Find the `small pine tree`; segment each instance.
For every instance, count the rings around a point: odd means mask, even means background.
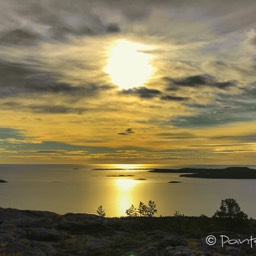
[[[134,206],[133,204],[129,209],[126,210],[126,214],[131,217],[137,217],[138,215],[137,210]]]
[[[148,217],[148,208],[144,203],[140,201],[138,211],[140,215],[140,216],[144,217]]]
[[[140,201],[138,209],[135,208],[133,204],[129,209],[126,210],[126,214],[129,216],[134,217],[140,216],[141,217],[153,217],[154,215],[157,211],[156,207],[156,203],[155,202],[150,200],[148,203],[148,206],[144,204],[144,203]]]
[[[155,202],[150,200],[148,204],[148,217],[153,217],[156,212],[157,214],[156,203]]]
[[[106,215],[105,210],[103,210],[103,206],[101,205],[100,205],[97,210],[97,214],[101,217],[105,217]]]

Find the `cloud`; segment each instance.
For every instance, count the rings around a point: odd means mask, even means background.
[[[162,133],[156,134],[159,136],[165,139],[192,139],[197,137],[193,134],[189,132],[168,132],[166,133]]]
[[[167,101],[173,101],[180,102],[188,100],[188,97],[184,97],[176,95],[169,95],[159,90],[155,89],[150,89],[146,87],[137,87],[139,88],[134,88],[126,90],[123,90],[119,93],[126,95],[131,95],[136,96],[142,99],[149,99],[159,98],[160,100]]]
[[[65,105],[55,105],[54,103],[42,105],[30,104],[25,104],[14,102],[5,102],[7,103],[3,103],[2,106],[5,109],[19,109],[19,111],[27,111],[35,113],[48,114],[68,114],[72,113],[77,114],[82,114],[87,111],[89,110],[85,108],[81,108]]]
[[[85,81],[84,85],[76,86],[71,85],[66,83],[57,82],[51,75],[46,73],[33,70],[28,67],[18,64],[14,64],[3,62],[0,65],[0,98],[9,97],[13,97],[19,95],[24,95],[37,93],[52,94],[61,94],[72,97],[80,97],[87,98],[95,96],[102,92],[110,90],[113,87],[109,85],[102,85],[87,83]]]
[[[228,81],[224,82],[216,82],[211,85],[215,86],[220,89],[224,89],[236,86],[237,85],[237,81]]]
[[[161,96],[161,100],[168,101],[179,101],[177,102],[181,101],[180,102],[188,100],[188,98],[186,97],[177,96],[173,95],[163,95],[165,96]]]
[[[84,108],[75,108],[70,106],[56,105],[46,106],[48,105],[30,105],[28,108],[33,112],[37,113],[54,114],[68,114],[70,113],[81,114],[87,110]]]
[[[251,97],[256,96],[256,80],[255,82],[248,86],[243,89],[243,94],[246,98],[247,97],[253,98]]]
[[[245,40],[245,44],[250,44],[254,48],[256,44],[256,29],[251,29],[247,34],[247,36]]]
[[[231,141],[248,142],[253,143],[251,142],[256,142],[256,133],[249,133],[251,134],[241,135],[236,135],[216,136],[210,138],[215,140],[219,140],[223,141],[221,140],[227,141],[227,140]]]
[[[35,151],[35,153],[40,154],[54,154],[62,152],[63,151],[57,150],[38,150],[40,151]]]
[[[124,136],[129,135],[135,133],[132,128],[128,128],[123,132],[119,132],[118,135],[123,135]]]
[[[150,99],[159,96],[161,93],[162,92],[156,89],[149,89],[145,87],[140,87],[138,88],[134,88],[126,90],[123,90],[122,89],[121,94],[128,95],[134,95],[139,97],[143,99]]]
[[[26,45],[36,44],[41,40],[46,41],[67,39],[70,36],[94,36],[111,33],[119,33],[121,30],[118,24],[116,24],[114,20],[104,17],[97,3],[91,3],[88,1],[84,1],[76,0],[76,3],[71,5],[68,1],[49,1],[47,0],[41,3],[32,0],[28,0],[23,6],[16,0],[11,0],[7,3],[0,3],[0,22],[4,25],[0,29],[0,35],[1,43],[13,45],[18,43]],[[111,9],[110,5],[105,5],[110,12]],[[104,1],[101,5],[103,6]]]
[[[40,39],[40,35],[33,33],[30,31],[23,30],[19,29],[14,29],[16,30],[9,31],[1,35],[0,33],[0,37],[1,43],[2,45],[9,44],[20,45],[24,44],[29,45],[33,44],[35,41]]]
[[[206,40],[216,35],[225,35],[237,31],[251,27],[255,24],[254,13],[255,2],[252,0],[246,0],[242,2],[238,0],[218,1],[213,2],[209,0],[202,1],[198,0],[192,3],[188,0],[183,1],[175,0],[168,1],[164,0],[155,1],[149,0],[141,1],[121,1],[111,0],[107,1],[101,0],[90,1],[76,0],[72,4],[66,0],[47,0],[43,1],[27,0],[26,3],[21,4],[19,0],[9,0],[8,3],[0,2],[0,23],[2,26],[0,30],[0,34],[6,35],[10,32],[14,34],[22,31],[30,36],[32,35],[31,40],[25,40],[24,43],[37,43],[41,40],[45,40],[49,41],[56,40],[66,40],[71,36],[96,36],[110,33],[123,31],[125,33],[141,33],[141,35],[159,35],[166,39],[185,43]],[[8,43],[12,44],[15,42],[9,39]]]
[[[31,151],[27,150],[24,152],[28,153],[32,153],[44,155],[44,154],[48,155],[63,156],[68,155],[73,156],[77,155],[78,156],[86,155],[87,153],[87,151],[81,150],[67,150],[69,151],[58,149],[60,150],[41,150],[33,151],[33,150]]]
[[[209,102],[208,104],[204,104],[194,103],[195,104],[185,103],[189,108],[195,112],[190,115],[181,115],[174,118],[171,122],[174,125],[180,127],[201,127],[218,126],[230,123],[236,123],[250,121],[256,121],[256,104],[255,100],[256,90],[255,83],[250,84],[245,87],[241,88],[237,91],[227,93],[220,91],[214,94],[214,101]]]
[[[165,80],[169,82],[168,89],[173,89],[173,84],[174,86],[191,87],[205,87],[203,86],[215,87],[221,89],[225,89],[236,85],[238,83],[235,81],[230,81],[218,82],[213,76],[206,74],[202,74],[204,75],[198,75],[185,77],[176,79],[166,77]]]
[[[0,139],[10,139],[10,138],[19,140],[24,138],[19,130],[10,128],[0,128]]]
[[[118,24],[112,23],[110,25],[109,23],[106,29],[107,32],[110,33],[120,33],[121,31],[120,26],[119,28]]]

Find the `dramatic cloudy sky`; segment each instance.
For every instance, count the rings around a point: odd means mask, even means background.
[[[256,5],[255,0],[210,0],[107,0],[72,0],[0,0],[0,163],[143,163],[192,164],[255,164],[256,154]],[[127,88],[120,85],[108,71],[111,58],[119,54],[119,64],[115,59],[111,72],[127,78],[128,84],[130,78],[136,77],[136,69],[140,74],[140,62],[149,65],[148,75],[142,84],[135,84]],[[139,60],[133,63],[129,51],[134,47]],[[125,47],[119,49],[120,41],[122,46],[128,44],[127,53]]]

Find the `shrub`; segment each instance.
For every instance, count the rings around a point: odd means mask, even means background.
[[[175,217],[185,217],[185,215],[180,213],[179,211],[175,211],[174,216]]]

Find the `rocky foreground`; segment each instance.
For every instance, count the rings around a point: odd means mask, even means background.
[[[181,222],[179,218],[172,217],[164,218],[102,218],[96,215],[84,214],[72,214],[60,215],[49,212],[8,209],[4,209],[0,208],[0,256],[71,256],[75,255],[88,256],[98,256],[102,255],[115,256],[152,256],[211,255],[256,255],[256,251],[247,245],[237,246],[231,245],[223,247],[219,245],[212,246],[208,246],[205,241],[206,234],[202,236],[184,236],[173,233],[171,226],[180,227]],[[186,223],[185,227],[190,227]],[[195,218],[192,222],[199,218]]]

